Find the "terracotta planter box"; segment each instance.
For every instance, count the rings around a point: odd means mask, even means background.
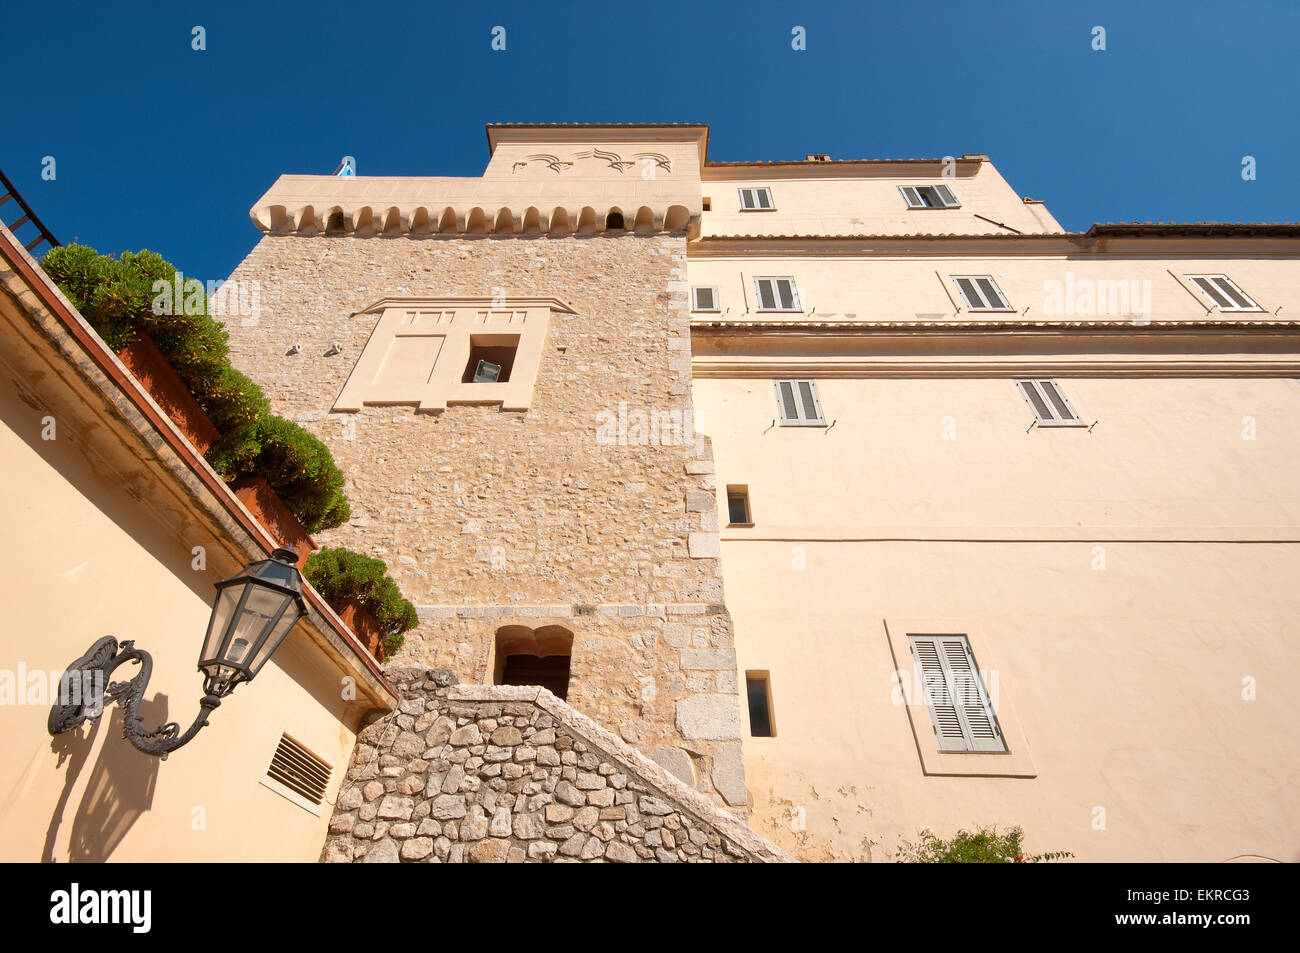
[[[193,446],[202,454],[219,439],[220,434],[199,405],[187,387],[148,335],[141,335],[130,345],[118,353],[118,357]]]
[[[378,662],[383,660],[383,648],[384,634],[378,623],[357,599],[349,598],[332,605],[342,620],[365,646]]]
[[[259,476],[238,477],[228,485],[235,495],[279,544],[293,548],[299,555],[298,565],[301,569],[308,555],[319,547],[298,520],[278,496],[263,477]]]

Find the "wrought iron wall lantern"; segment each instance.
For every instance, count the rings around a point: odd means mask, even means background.
[[[100,639],[62,675],[59,700],[50,710],[47,730],[53,736],[76,729],[87,720],[98,720],[108,702],[118,702],[125,710],[124,736],[140,751],[163,758],[188,742],[206,725],[211,712],[240,684],[255,677],[306,610],[295,550],[277,547],[270,559],[255,562],[233,577],[215,584],[218,592],[197,666],[205,677],[199,715],[182,735],[178,723],[168,723],[150,731],[144,730],[138,709],[152,671],[152,657],[129,640],[119,643],[112,635]],[[139,662],[139,671],[128,681],[108,682],[113,671],[127,661]]]

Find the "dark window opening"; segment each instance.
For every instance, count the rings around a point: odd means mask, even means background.
[[[471,339],[470,355],[462,377],[462,383],[505,382],[509,381],[518,346],[518,337],[499,335],[473,335]]]
[[[607,215],[606,226],[606,230],[625,230],[624,217],[620,212],[612,211]]]
[[[504,685],[522,685],[539,686],[547,689],[562,700],[566,698],[570,672],[570,657],[566,655],[543,658],[533,655],[517,655],[507,655],[500,682]]]
[[[493,684],[536,686],[545,688],[561,699],[566,699],[571,670],[570,665],[573,641],[573,633],[562,626],[549,625],[534,629],[519,625],[508,625],[497,631]]]
[[[769,676],[764,672],[746,672],[746,684],[751,737],[774,737]]]
[[[747,525],[752,524],[747,487],[739,486],[728,486],[727,491],[728,515],[729,523],[733,525]]]

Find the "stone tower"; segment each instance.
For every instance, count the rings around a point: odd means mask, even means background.
[[[566,694],[569,703],[694,787],[738,808],[746,805],[735,652],[722,583],[711,446],[694,432],[685,244],[701,220],[700,177],[708,129],[689,125],[563,126],[489,125],[490,161],[482,178],[282,176],[251,212],[264,236],[230,278],[258,288],[258,314],[228,321],[233,361],[265,389],[276,413],[299,422],[326,442],[346,476],[353,516],[346,526],[318,535],[318,542],[381,557],[421,617],[398,658],[454,670],[463,683],[538,682]]]

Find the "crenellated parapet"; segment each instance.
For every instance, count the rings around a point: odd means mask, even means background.
[[[249,212],[261,231],[274,235],[378,237],[410,237],[512,235],[516,236],[683,233],[698,235],[702,208],[700,178],[708,127],[691,125],[591,127],[519,126],[488,126],[492,156],[483,176],[477,178],[303,175],[283,175]]]

